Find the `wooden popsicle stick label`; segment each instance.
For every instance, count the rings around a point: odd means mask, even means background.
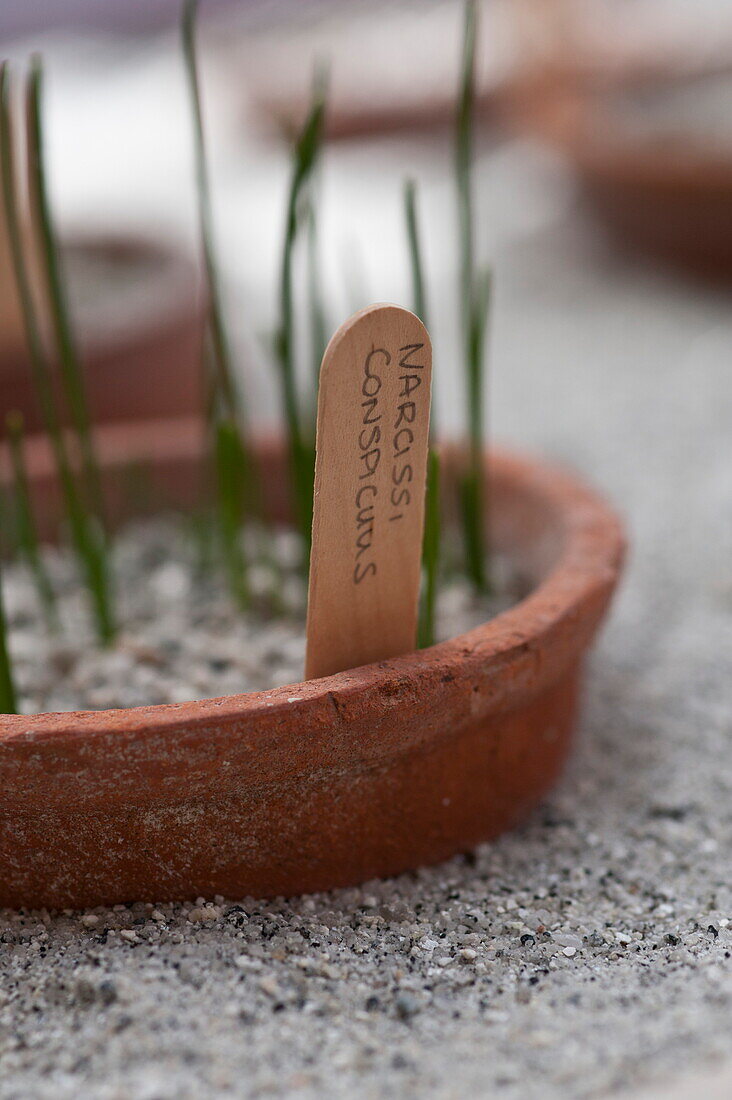
[[[431,342],[426,329],[413,313],[394,305],[375,305],[358,312],[341,326],[328,344],[321,367],[318,406],[313,530],[307,622],[306,678],[315,678],[413,651],[415,647],[419,595],[432,370]]]

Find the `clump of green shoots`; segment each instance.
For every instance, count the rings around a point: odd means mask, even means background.
[[[61,261],[49,203],[43,154],[42,101],[43,71],[35,58],[25,86],[24,116],[28,181],[19,175],[11,98],[11,79],[7,63],[0,66],[0,163],[3,207],[36,390],[52,449],[73,546],[89,591],[99,638],[108,643],[115,632],[102,491],[81,366],[70,316]],[[274,344],[288,448],[295,517],[307,552],[311,540],[318,375],[328,332],[319,274],[315,178],[322,146],[326,103],[326,74],[317,70],[307,117],[294,142],[278,283],[278,321]],[[231,591],[241,608],[250,603],[248,563],[242,537],[243,526],[258,513],[261,488],[249,438],[245,402],[234,371],[215,249],[209,173],[195,38],[198,0],[185,0],[181,28],[185,71],[191,106],[198,220],[208,305],[205,346],[210,450],[216,488],[216,539],[220,544]],[[486,503],[484,399],[486,350],[491,287],[490,270],[476,263],[472,176],[477,1],[466,0],[461,72],[455,135],[455,172],[458,212],[462,355],[465,373],[467,456],[459,486],[466,572],[477,592],[489,591]],[[25,464],[22,417],[15,413],[7,420],[18,542],[33,575],[49,626],[58,625],[54,595],[39,548]],[[421,648],[433,644],[441,559],[440,463],[432,429],[428,459],[423,550],[423,581],[418,638]],[[415,182],[405,181],[404,210],[414,311],[427,326],[428,311]],[[305,398],[297,381],[295,258],[302,236],[305,250],[311,369]],[[41,301],[50,321],[50,352],[24,241],[21,199],[26,191],[40,246]],[[0,708],[7,712],[16,710],[0,585]],[[202,540],[202,560],[208,562],[208,543]],[[61,403],[57,398],[56,362]]]
[[[418,629],[418,645],[423,648],[434,644],[436,599],[439,579],[441,528],[439,490],[439,455],[434,444],[434,422],[432,418],[430,425],[430,445],[428,455],[422,559],[423,569],[423,586],[421,596]],[[429,327],[423,264],[416,205],[416,183],[410,179],[405,182],[404,191],[405,218],[412,284],[413,310],[425,326]]]
[[[477,591],[484,592],[490,588],[487,560],[485,513],[486,489],[484,467],[486,443],[484,421],[485,361],[491,288],[489,268],[476,269],[474,253],[474,222],[471,174],[474,103],[475,97],[475,55],[477,28],[477,0],[466,0],[461,76],[456,127],[455,158],[460,250],[460,285],[462,341],[466,388],[466,422],[468,438],[467,465],[460,484],[460,499],[467,573]]]
[[[315,383],[325,342],[325,320],[320,300],[315,266],[315,219],[312,188],[312,179],[317,165],[322,142],[325,113],[326,78],[323,70],[317,70],[309,113],[293,147],[293,163],[287,206],[279,285],[279,325],[276,335],[275,346],[280,378],[283,411],[288,436],[291,476],[297,521],[306,547],[310,546],[312,521],[315,441],[313,416],[304,421],[297,388],[295,352],[295,304],[293,262],[295,247],[300,229],[307,219],[310,237],[310,305]]]
[[[182,31],[184,62],[192,109],[199,231],[204,264],[208,302],[207,341],[208,387],[208,413],[217,495],[217,510],[223,555],[231,589],[240,607],[249,604],[248,564],[241,544],[241,529],[254,503],[255,477],[251,452],[248,446],[245,420],[240,391],[235,382],[230,345],[223,312],[220,280],[216,258],[208,167],[195,39],[198,0],[186,0],[183,10]]]
[[[35,387],[52,450],[73,545],[88,589],[98,636],[103,645],[111,642],[115,631],[107,546],[99,514],[94,506],[98,491],[98,476],[94,466],[88,422],[79,430],[77,419],[85,406],[71,397],[77,447],[87,476],[77,480],[54,384],[52,361],[42,337],[23,237],[21,218],[21,189],[17,161],[11,93],[11,73],[5,61],[0,68],[0,165],[3,203],[14,274],[18,290]],[[71,378],[79,371],[64,296],[54,291],[62,285],[56,241],[52,226],[45,183],[40,112],[41,71],[37,61],[29,77],[25,98],[28,186],[31,203],[31,220],[41,227],[41,274],[48,293],[56,345],[54,352],[62,363],[64,384],[83,396],[81,377]],[[59,338],[59,331],[65,331],[64,346]]]
[[[404,182],[404,209],[412,287],[413,311],[420,319],[424,325],[428,328],[428,316],[423,264],[417,213],[417,185],[415,180],[410,178]]]

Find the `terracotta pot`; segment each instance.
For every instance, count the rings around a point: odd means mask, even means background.
[[[96,423],[201,414],[203,406],[203,382],[201,364],[203,310],[195,265],[175,249],[152,240],[121,236],[74,238],[64,247],[65,265],[77,326],[91,412]],[[15,340],[0,341],[0,418],[17,409],[23,413],[29,431],[40,428],[41,418],[27,355]]]
[[[519,821],[554,782],[566,757],[575,725],[584,656],[606,611],[622,564],[623,538],[618,519],[602,500],[570,475],[529,459],[497,454],[491,460],[494,540],[532,581],[531,595],[487,624],[430,649],[319,680],[229,698],[102,712],[6,716],[0,726],[0,906],[61,907],[197,896],[289,895],[341,886],[439,861],[492,837]],[[141,450],[154,442],[154,476],[181,500],[195,492],[202,451],[194,424],[137,427],[134,445]],[[111,487],[130,458],[131,432],[107,427],[98,440]],[[270,442],[259,449],[277,513],[285,505],[283,448]],[[36,443],[31,455],[36,485],[43,485],[43,446]]]
[[[723,280],[732,279],[732,162],[699,155],[679,144],[661,149],[629,147],[621,151],[585,149],[578,155],[576,165],[587,196],[608,227],[626,242],[700,275]]]
[[[593,209],[616,236],[626,244],[700,275],[723,280],[732,279],[732,145],[725,149],[700,140],[681,127],[670,138],[635,125],[643,115],[641,110],[635,120],[626,102],[662,96],[665,87],[677,94],[686,79],[691,83],[704,79],[698,73],[689,78],[638,78],[610,87],[570,79],[554,72],[534,81],[517,82],[504,104],[512,123],[557,147],[569,160]]]
[[[691,5],[641,4],[630,21],[624,5],[571,0],[515,0],[514,13],[517,64],[502,90],[502,110],[512,127],[527,131],[559,148],[569,160],[594,211],[621,242],[707,277],[732,278],[732,146],[729,141],[729,81],[732,64],[732,20],[720,18],[713,27]],[[709,105],[717,117],[716,129],[707,127]]]

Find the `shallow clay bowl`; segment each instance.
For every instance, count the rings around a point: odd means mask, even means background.
[[[707,148],[681,133],[668,139],[635,133],[614,118],[609,106],[589,99],[576,104],[576,128],[566,144],[587,198],[606,224],[622,241],[699,275],[732,280],[732,144],[727,155],[721,149]]]
[[[550,81],[543,86],[540,94],[517,93],[510,109],[514,122],[560,149],[572,166],[591,206],[608,228],[621,242],[700,276],[725,281],[732,279],[732,143],[727,150],[703,142],[681,129],[672,136],[645,132],[627,124],[613,102],[633,93],[630,88],[601,93]],[[663,84],[655,92],[663,94]]]
[[[438,861],[495,836],[521,819],[555,781],[567,754],[575,724],[584,657],[608,606],[620,569],[624,543],[618,520],[602,499],[572,476],[534,460],[498,453],[491,460],[494,541],[532,583],[529,596],[490,622],[430,649],[311,682],[226,698],[125,710],[3,717],[0,726],[0,906],[66,907],[212,895],[291,895],[350,884]],[[182,502],[200,480],[201,442],[194,424],[137,427],[136,447],[155,445],[153,476]],[[130,431],[108,428],[99,439],[112,500],[122,466],[129,461]],[[284,450],[270,442],[259,449],[275,512],[284,506]],[[45,479],[41,443],[31,455],[37,485]],[[45,507],[55,506],[47,485]]]
[[[611,230],[626,243],[702,276],[726,281],[732,279],[732,159],[705,157],[679,143],[660,148],[629,145],[622,149],[600,149],[589,147],[577,151],[576,166],[589,200]]]
[[[201,414],[203,407],[203,384],[201,362],[203,315],[195,265],[174,247],[152,239],[121,235],[77,237],[64,244],[64,267],[84,365],[91,414],[96,423]],[[0,418],[15,410],[22,412],[28,431],[40,429],[41,416],[27,357],[22,349],[0,349]]]

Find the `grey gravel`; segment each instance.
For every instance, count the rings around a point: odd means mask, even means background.
[[[493,406],[502,436],[576,466],[618,500],[628,519],[633,548],[626,585],[591,664],[577,750],[564,781],[520,829],[473,853],[385,882],[292,901],[210,898],[176,906],[164,900],[84,914],[5,913],[0,920],[0,1097],[158,1100],[194,1097],[499,1097],[549,1100],[598,1096],[661,1082],[728,1056],[732,1034],[732,765],[729,691],[732,642],[732,529],[730,461],[732,315],[728,296],[653,272],[606,250],[595,233],[559,213],[497,249]]]

